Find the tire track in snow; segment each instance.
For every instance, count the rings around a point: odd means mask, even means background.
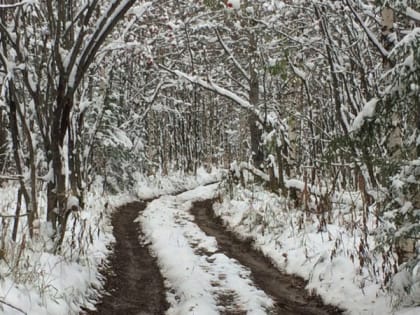
[[[262,291],[256,287],[250,278],[250,271],[235,260],[220,252],[215,238],[208,236],[193,222],[194,218],[189,212],[191,204],[184,199],[170,196],[166,196],[150,203],[146,209],[138,218],[145,236],[145,241],[150,242],[150,246],[156,255],[161,271],[166,280],[164,285],[168,288],[167,298],[171,306],[167,312],[168,315],[203,314],[207,315],[220,314],[228,315],[251,314],[256,315],[275,314],[270,311],[274,301]]]
[[[139,239],[139,234],[142,235],[137,223],[133,221],[146,206],[146,202],[135,202],[121,207],[113,213],[112,223],[116,240],[114,247],[114,251],[110,258],[109,268],[104,272],[106,277],[105,292],[102,300],[96,306],[98,310],[86,312],[85,314],[92,315],[163,315],[168,306],[165,297],[165,290],[162,277],[156,263],[156,259],[150,255],[148,246],[140,244]]]
[[[195,216],[195,221],[200,228],[208,235],[215,237],[220,251],[224,253],[228,256],[234,258],[250,270],[250,276],[258,286],[275,299],[275,308],[272,314],[293,315],[343,314],[337,307],[323,304],[321,299],[317,296],[312,296],[304,289],[306,284],[301,278],[281,273],[260,253],[252,248],[251,243],[237,239],[233,233],[226,231],[220,222],[214,216],[212,209],[213,200],[208,199],[203,201],[195,202],[190,212]]]

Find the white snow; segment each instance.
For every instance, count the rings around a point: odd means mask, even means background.
[[[235,187],[234,200],[222,195],[218,184],[197,186],[220,179],[220,172],[214,171],[208,173],[203,169],[199,169],[196,176],[189,177],[178,172],[166,178],[158,175],[148,177],[137,175],[138,182],[132,195],[126,194],[105,199],[101,191],[102,183],[98,180],[94,185],[93,191],[87,195],[85,210],[70,214],[69,221],[84,222],[76,225],[76,235],[82,235],[84,223],[90,228],[94,243],[81,238],[73,248],[70,233],[63,246],[63,256],[53,255],[49,238],[51,227],[42,217],[36,221],[37,239],[27,242],[20,261],[17,256],[24,241],[22,235],[27,232],[26,219],[22,216],[19,236],[16,243],[8,242],[5,246],[9,265],[0,260],[0,300],[10,305],[0,303],[0,314],[9,315],[23,314],[18,309],[32,315],[79,315],[82,306],[93,308],[103,282],[98,270],[109,252],[107,248],[113,241],[109,215],[113,207],[133,200],[143,195],[152,198],[161,197],[151,202],[137,220],[144,230],[145,237],[139,241],[148,243],[156,256],[168,290],[167,297],[170,306],[167,315],[210,314],[241,310],[250,314],[267,314],[274,301],[255,286],[249,276],[249,270],[219,251],[217,241],[203,232],[194,222],[190,209],[194,201],[215,198],[222,200],[220,204],[216,203],[214,210],[235,233],[254,240],[256,246],[281,270],[299,275],[308,280],[307,289],[321,295],[325,302],[337,305],[347,310],[346,314],[380,315],[384,314],[413,315],[420,313],[420,307],[402,307],[394,309],[395,303],[387,292],[380,287],[383,258],[372,255],[365,256],[365,265],[361,266],[359,248],[362,232],[360,226],[351,228],[345,224],[347,218],[361,209],[360,192],[350,192],[332,195],[332,222],[319,230],[319,218],[316,214],[290,208],[290,204],[284,199],[256,187],[249,189]],[[412,284],[414,304],[420,295],[420,277],[419,268],[414,268],[412,275],[403,270],[395,276],[392,287],[393,291],[404,295],[407,282]],[[0,215],[9,216],[15,212],[16,186],[5,186],[0,189]],[[306,186],[302,180],[287,179],[285,185],[302,190]],[[307,186],[309,192],[318,196],[326,193],[324,187]],[[232,298],[232,306],[227,308],[220,305],[220,297]],[[68,197],[68,207],[79,205],[76,197]],[[373,235],[367,236],[370,248],[376,247]],[[9,266],[18,263],[20,273],[15,273]],[[412,208],[412,203],[405,203],[401,211],[407,211]],[[166,196],[186,189],[191,189],[175,196]],[[45,195],[39,201],[45,206]],[[376,270],[376,274],[372,274],[372,268]],[[370,228],[374,222],[368,222]]]
[[[272,306],[273,302],[264,292],[257,288],[249,278],[249,271],[242,266],[235,260],[217,252],[217,243],[215,239],[206,235],[193,221],[193,217],[189,212],[193,201],[206,199],[217,195],[217,184],[204,187],[200,187],[177,196],[165,196],[150,203],[146,209],[137,220],[141,225],[146,237],[143,241],[151,243],[151,247],[158,260],[169,293],[167,295],[171,306],[166,314],[204,314],[208,315],[218,314],[226,309],[218,303],[218,298],[228,295],[234,299],[232,308],[237,311],[242,310],[250,314],[267,314],[267,310]]]
[[[103,184],[99,180],[93,184],[85,200],[85,208],[70,214],[67,234],[63,244],[63,255],[55,255],[52,250],[53,244],[50,238],[52,231],[50,224],[45,221],[46,215],[42,210],[40,214],[40,219],[35,221],[36,239],[32,240],[24,240],[22,236],[28,233],[25,216],[20,219],[18,238],[16,243],[7,242],[5,247],[7,263],[0,259],[0,315],[21,315],[22,311],[32,315],[73,315],[80,314],[81,306],[93,309],[103,286],[103,279],[98,269],[105,263],[110,252],[109,247],[114,240],[109,217],[115,207],[139,198],[128,193],[107,198],[102,191]],[[167,178],[156,176],[147,180],[149,195],[154,197],[164,194],[168,194],[191,188],[203,183],[215,181],[220,177],[220,172],[215,171],[208,173],[200,167],[196,176],[188,177],[179,173]],[[16,205],[17,186],[6,186],[0,188],[0,214],[6,217],[8,231],[4,231],[4,225],[0,225],[0,234],[11,235],[12,219]],[[74,196],[70,196],[67,201],[67,209],[80,206],[78,199]],[[208,310],[199,297],[196,301],[206,315]],[[145,178],[138,175],[137,187],[146,187],[145,183],[140,181]],[[211,192],[204,190],[196,190],[204,197],[211,196]],[[45,207],[46,196],[40,196],[40,208]],[[72,228],[78,237],[71,239]],[[212,243],[210,239],[205,247],[211,248]],[[225,258],[215,255],[216,259],[221,261]],[[19,256],[20,249],[24,245],[24,249]],[[26,209],[22,209],[20,213],[25,213]],[[228,282],[237,280],[228,278]],[[9,266],[16,266],[12,270]]]
[[[50,237],[51,233],[51,225],[45,221],[45,212],[40,218],[34,222],[34,232],[35,236],[32,240],[22,236],[28,234],[26,217],[20,217],[19,232],[16,242],[9,241],[5,246],[5,257],[0,262],[0,315],[21,315],[25,313],[29,315],[78,315],[81,311],[81,307],[94,308],[95,301],[100,295],[99,291],[103,286],[103,280],[99,272],[99,268],[106,260],[109,252],[108,245],[113,242],[112,230],[109,220],[110,209],[105,207],[106,200],[101,191],[102,184],[98,181],[94,183],[91,191],[86,196],[85,215],[79,216],[78,212],[69,214],[69,222],[76,223],[73,230],[79,237],[72,241],[70,226],[63,244],[63,251],[61,255],[53,254],[53,244]],[[13,186],[0,187],[0,208],[10,215],[14,214],[17,187]],[[13,221],[12,217],[7,217],[7,225],[0,226],[0,232],[10,236]],[[68,208],[79,204],[77,198],[70,197],[67,204]],[[45,205],[46,196],[40,195],[40,205]],[[26,213],[24,206],[20,213]]]
[[[373,98],[365,104],[363,108],[359,113],[354,120],[352,125],[351,126],[350,131],[357,131],[362,127],[365,120],[374,117],[375,113],[376,105],[379,100],[380,99],[374,98]]]
[[[79,208],[79,199],[77,197],[73,196],[69,196],[67,200],[66,210],[74,210],[74,209],[78,210]]]
[[[420,21],[420,12],[419,12],[415,10],[410,7],[407,7],[405,12],[407,16],[414,20],[419,21]]]
[[[240,0],[228,0],[227,3],[228,8],[233,8],[231,9],[239,10],[240,8]]]
[[[288,202],[274,195],[254,187],[250,190],[240,188],[236,188],[235,199],[230,199],[225,196],[223,203],[215,205],[214,210],[216,215],[220,216],[228,228],[242,237],[253,239],[255,247],[260,249],[278,268],[292,274],[297,274],[308,280],[307,289],[320,294],[324,301],[346,309],[346,314],[354,314],[379,315],[386,314],[411,315],[420,314],[420,307],[403,308],[394,310],[391,297],[381,288],[379,279],[383,276],[380,271],[375,276],[369,271],[373,264],[380,267],[383,259],[372,256],[366,256],[366,262],[364,266],[360,265],[358,250],[362,233],[357,227],[353,234],[343,223],[346,217],[350,215],[348,197],[357,203],[357,196],[343,195],[344,200],[335,204],[333,224],[327,224],[323,231],[318,231],[319,223],[317,216],[306,213],[297,209],[290,210]],[[302,188],[301,182],[289,180],[288,184],[293,187]],[[371,249],[375,247],[374,238],[369,235],[368,240]]]

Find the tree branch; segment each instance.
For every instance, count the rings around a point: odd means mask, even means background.
[[[380,53],[384,59],[388,60],[389,53],[383,46],[376,37],[367,27],[360,16],[356,11],[352,5],[351,0],[346,0],[346,2],[348,6],[352,12],[358,22],[364,30],[367,35],[369,39],[372,43],[377,49]]]
[[[227,89],[224,88],[213,82],[209,78],[209,81],[205,81],[197,76],[191,76],[183,72],[178,70],[174,70],[170,69],[165,66],[158,64],[159,67],[181,78],[185,79],[202,87],[210,91],[212,91],[231,100],[241,107],[249,112],[254,114],[257,118],[259,123],[264,127],[264,120],[261,116],[260,112],[247,100],[241,97]]]
[[[27,313],[21,309],[9,303],[2,300],[0,300],[0,303],[6,305],[11,308],[20,312],[23,314],[27,315]]]
[[[235,66],[246,79],[249,83],[250,80],[250,76],[247,73],[242,67],[237,60],[233,55],[231,51],[227,46],[221,37],[220,33],[217,28],[216,30],[216,34],[219,42],[226,53],[227,53],[234,64]]]

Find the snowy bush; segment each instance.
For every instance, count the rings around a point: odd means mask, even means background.
[[[253,244],[277,266],[289,273],[295,273],[309,280],[307,288],[323,296],[326,301],[351,310],[356,314],[387,314],[404,306],[417,305],[419,297],[419,266],[415,260],[398,267],[391,242],[380,238],[377,235],[392,235],[395,231],[384,231],[385,227],[394,226],[390,219],[377,221],[378,217],[374,215],[377,204],[370,205],[367,223],[362,223],[365,217],[361,195],[357,192],[342,192],[331,195],[332,208],[329,221],[322,225],[322,217],[317,213],[314,195],[309,202],[309,209],[294,208],[293,204],[286,198],[268,192],[255,185],[247,189],[235,185],[232,193],[225,192],[223,203],[215,206],[214,210],[227,226],[242,238],[253,240]],[[377,196],[377,200],[383,200],[383,196]]]
[[[27,227],[26,220],[20,219],[18,238],[15,242],[10,239],[11,223],[0,225],[0,244],[3,244],[4,254],[0,259],[0,313],[7,315],[26,313],[32,315],[80,314],[81,308],[93,308],[103,285],[103,279],[99,272],[99,268],[105,264],[109,251],[108,246],[113,241],[112,230],[109,221],[110,209],[105,206],[106,200],[102,195],[102,181],[95,181],[90,192],[86,192],[86,199],[85,208],[71,214],[60,254],[54,254],[55,248],[50,224],[42,220],[33,225],[39,227],[39,232],[31,239],[27,238]],[[2,221],[8,220],[12,222],[12,213],[15,208],[16,187],[11,186],[0,189],[0,207],[2,216],[9,215],[8,219],[3,218]],[[16,307],[23,312],[18,311]],[[44,199],[43,195],[40,200]]]

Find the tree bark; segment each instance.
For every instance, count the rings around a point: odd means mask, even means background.
[[[250,131],[251,147],[252,152],[253,156],[253,161],[255,166],[260,169],[263,167],[264,159],[264,154],[261,146],[262,130],[262,126],[259,125],[259,119],[254,111],[248,114],[248,122]],[[251,33],[250,38],[250,50],[251,60],[249,66],[250,79],[249,86],[249,100],[250,104],[257,108],[259,101],[259,81],[256,62],[257,57],[257,43],[255,37]]]

